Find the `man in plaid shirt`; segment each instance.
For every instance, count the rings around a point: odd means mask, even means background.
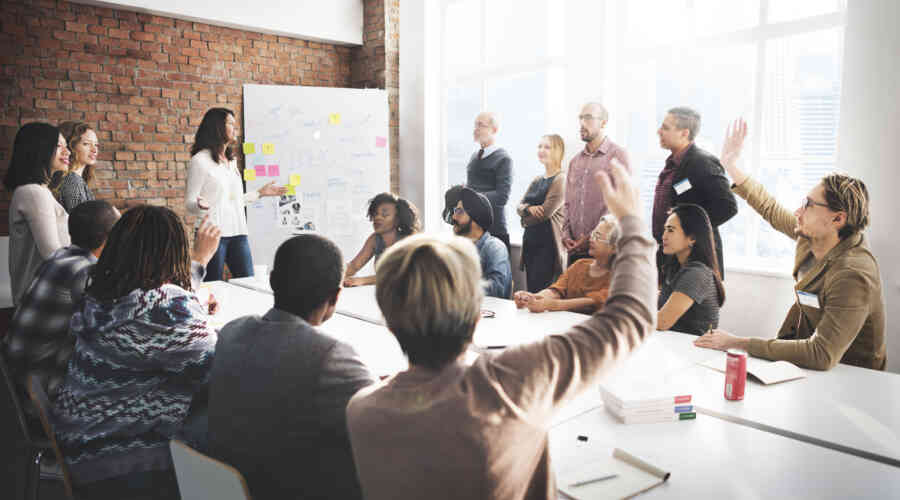
[[[72,245],[56,250],[37,269],[34,280],[23,296],[10,324],[10,329],[6,339],[6,351],[11,370],[20,386],[24,388],[27,376],[33,373],[41,373],[47,376],[47,387],[51,398],[64,377],[75,340],[68,335],[69,323],[75,306],[83,295],[90,267],[96,262],[102,250],[109,232],[120,216],[118,210],[106,201],[95,200],[81,203],[69,213],[68,226]]]

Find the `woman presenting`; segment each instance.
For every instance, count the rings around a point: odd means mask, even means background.
[[[254,191],[244,193],[242,180],[236,164],[234,147],[238,136],[234,112],[225,108],[212,108],[206,112],[196,133],[191,152],[192,156],[188,172],[185,202],[188,213],[199,215],[208,212],[210,222],[220,228],[222,234],[218,250],[207,265],[205,281],[221,280],[226,263],[233,277],[253,276],[253,267],[247,235],[247,224],[244,206],[266,196],[280,196],[286,192],[286,188],[275,186],[273,181]]]

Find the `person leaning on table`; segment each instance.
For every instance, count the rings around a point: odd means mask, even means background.
[[[621,231],[609,298],[604,309],[565,333],[551,335],[538,342],[509,348],[498,354],[484,354],[469,366],[463,360],[481,314],[483,291],[476,248],[462,238],[443,239],[425,235],[412,236],[392,246],[380,260],[376,273],[376,297],[386,323],[410,361],[410,368],[355,394],[347,408],[347,421],[353,453],[364,495],[366,499],[529,498],[556,498],[555,479],[549,457],[547,429],[555,411],[580,394],[593,388],[612,367],[640,344],[655,328],[656,273],[655,258],[656,245],[640,215],[638,195],[627,172],[620,165],[612,168],[615,188],[604,171],[598,180],[611,212],[619,218]]]
[[[696,346],[720,349],[735,347],[746,349],[750,355],[775,360],[785,360],[806,368],[828,370],[840,362],[884,371],[886,359],[884,302],[877,261],[869,249],[863,232],[869,221],[869,197],[865,184],[858,179],[838,174],[827,175],[804,198],[800,207],[793,214],[777,202],[758,181],[751,178],[736,166],[747,132],[746,123],[740,120],[727,132],[721,160],[734,182],[733,190],[780,232],[797,241],[794,269],[796,299],[775,339],[743,338],[734,336],[722,330],[713,330],[695,341]]]

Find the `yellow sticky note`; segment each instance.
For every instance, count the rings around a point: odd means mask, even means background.
[[[329,123],[332,125],[339,125],[341,121],[341,115],[338,113],[333,113],[329,115]]]
[[[264,143],[262,146],[262,150],[263,154],[267,155],[271,155],[274,154],[275,150],[275,145],[272,143]]]
[[[287,189],[286,194],[289,195],[296,195],[296,186],[294,185],[290,185],[286,186]]]
[[[256,173],[254,169],[249,168],[245,168],[243,177],[245,181],[252,181],[256,179]]]
[[[292,186],[298,186],[300,183],[301,176],[298,174],[291,174],[290,177],[289,185]]]
[[[254,154],[255,152],[255,144],[251,142],[246,142],[244,143],[243,144],[243,152],[245,155],[250,154]]]

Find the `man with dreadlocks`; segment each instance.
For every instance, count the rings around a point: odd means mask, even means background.
[[[186,232],[179,217],[168,208],[145,205],[129,209],[110,231],[105,248],[92,271],[83,304],[74,311],[69,328],[77,343],[55,403],[57,439],[83,498],[179,498],[178,490],[168,446],[169,440],[184,433],[195,396],[208,382],[217,335],[207,320],[207,312],[192,292],[190,249]]]
[[[868,248],[863,232],[869,221],[869,201],[866,186],[861,180],[840,174],[829,174],[804,197],[799,209],[792,213],[777,202],[760,183],[751,178],[736,166],[747,132],[746,123],[739,119],[727,132],[721,160],[734,182],[733,190],[770,223],[773,228],[797,241],[793,274],[797,300],[789,311],[776,339],[739,338],[720,330],[713,330],[695,341],[695,345],[717,349],[742,348],[754,356],[775,360],[786,360],[806,368],[828,370],[839,362],[884,371],[886,358],[884,302],[877,261]]]

